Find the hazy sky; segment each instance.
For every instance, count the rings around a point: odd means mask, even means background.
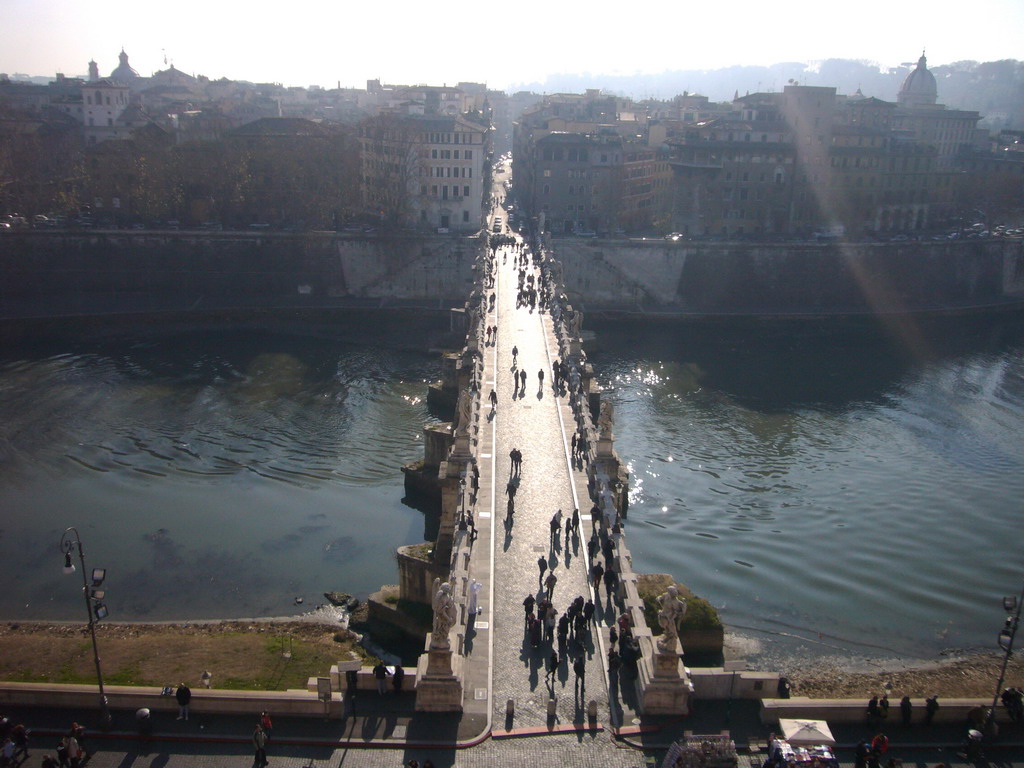
[[[833,4],[819,0],[747,1],[652,0],[635,4],[549,0],[522,0],[506,3],[334,0],[228,2],[224,0],[176,0],[170,3],[97,4],[73,0],[0,0],[4,29],[0,37],[0,73],[85,75],[88,61],[95,58],[104,77],[117,66],[117,55],[123,46],[133,67],[143,76],[165,67],[164,57],[186,73],[289,85],[364,86],[368,77],[403,84],[477,81],[498,89],[541,80],[549,73],[654,73],[672,69],[710,69],[734,64],[765,65],[779,62],[847,58],[871,60],[889,66],[916,59],[925,47],[932,66],[964,59],[1024,58],[1024,2],[1020,0],[975,0],[966,4],[871,0]]]

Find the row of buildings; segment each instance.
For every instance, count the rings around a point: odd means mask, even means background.
[[[738,95],[730,104],[713,104],[703,97],[685,94],[668,104],[635,104],[596,92],[548,97],[522,115],[514,130],[516,191],[526,213],[547,229],[556,233],[677,232],[688,237],[785,236],[839,231],[854,235],[925,230],[972,218],[1006,215],[1021,208],[1024,197],[1024,148],[1019,135],[1007,134],[997,141],[978,128],[980,114],[939,105],[936,82],[923,55],[904,82],[896,103],[862,95],[842,96],[833,88],[789,85],[781,92]]]
[[[840,231],[851,235],[924,230],[968,218],[997,217],[1020,208],[1024,179],[1024,146],[1019,135],[1005,134],[999,144],[978,126],[980,114],[939,105],[936,83],[923,54],[893,102],[793,83],[780,92],[749,94],[721,104],[687,92],[668,101],[635,101],[591,90],[581,94],[504,94],[473,82],[448,86],[392,86],[371,80],[364,89],[293,88],[196,77],[171,67],[146,77],[139,76],[122,50],[118,66],[105,78],[91,61],[87,78],[58,77],[44,86],[0,80],[0,207],[27,212],[67,209],[79,202],[117,213],[122,220],[163,219],[333,227],[351,220],[447,232],[478,232],[484,216],[493,158],[514,150],[515,198],[534,225],[555,233],[677,233],[695,237],[769,237]]]
[[[146,78],[136,73],[122,49],[116,69],[103,78],[95,61],[89,62],[87,78],[58,77],[44,85],[0,79],[0,205],[6,210],[41,212],[68,208],[76,199],[114,220],[167,219],[193,224],[215,218],[231,225],[254,223],[330,227],[349,221],[473,233],[480,228],[495,137],[494,118],[509,123],[507,96],[472,82],[449,86],[392,86],[369,80],[365,89],[286,88],[276,84],[256,84],[192,76],[171,66]],[[492,101],[498,104],[498,117],[493,116]]]

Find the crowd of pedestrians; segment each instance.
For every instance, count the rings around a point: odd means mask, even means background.
[[[623,667],[634,670],[639,651],[628,615],[619,613],[619,572],[614,538],[606,527],[601,505],[596,501],[591,512],[593,527],[586,545],[588,557],[580,562],[583,570],[582,584],[592,588],[594,597],[578,594],[559,607],[555,595],[569,589],[570,596],[581,584],[572,577],[562,585],[558,584],[564,572],[554,568],[564,532],[567,563],[570,540],[579,545],[581,515],[577,508],[568,513],[558,508],[549,520],[550,561],[544,553],[538,559],[538,588],[523,598],[524,621],[523,625],[524,649],[546,667],[547,679],[552,686],[561,671],[575,675],[577,695],[584,690],[587,659],[596,649],[593,627],[599,615],[607,628],[609,641],[606,661],[610,675],[616,679]],[[552,276],[538,249],[507,235],[491,236],[495,270],[500,248],[503,264],[511,257],[516,278],[516,309],[525,309],[528,313],[548,311],[557,330],[575,330],[572,312],[568,312],[564,295],[554,295]],[[570,354],[566,348],[566,354],[537,371],[538,398],[543,394],[548,370],[550,387],[556,397],[568,397],[577,420],[570,434],[570,457],[573,468],[584,469],[589,460],[593,442],[583,415],[582,354],[578,349]],[[522,455],[517,447],[510,450],[510,467],[505,492],[507,506],[506,529],[509,535],[519,499],[522,481]],[[524,340],[510,336],[512,400],[526,396],[528,387],[527,356],[520,347]],[[497,338],[497,326],[487,328],[487,343]],[[497,395],[492,392],[492,413],[496,408]]]

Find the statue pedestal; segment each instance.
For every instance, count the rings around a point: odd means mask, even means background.
[[[690,711],[689,704],[689,696],[692,691],[692,687],[687,678],[684,666],[678,654],[658,651],[654,657],[653,676],[644,688],[642,711],[646,714],[657,714],[688,715]]]
[[[449,462],[460,464],[464,463],[472,459],[473,456],[470,445],[471,439],[468,430],[464,432],[460,430],[455,433],[453,448],[449,458]]]
[[[417,667],[416,701],[415,706],[416,711],[435,712],[461,712],[463,708],[463,657],[454,653],[449,649],[439,649],[431,648],[420,656]]]

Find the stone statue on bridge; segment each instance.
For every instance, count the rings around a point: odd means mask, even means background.
[[[598,429],[600,438],[606,440],[611,440],[614,417],[613,404],[607,401],[602,401],[600,405],[600,410],[598,420]]]
[[[454,425],[454,432],[458,435],[467,436],[469,432],[472,408],[472,396],[470,390],[467,388],[461,391],[457,402],[456,415],[456,419]]]
[[[583,318],[582,312],[574,308],[567,313],[566,322],[567,331],[570,339],[575,340],[580,338]]]
[[[657,644],[660,653],[678,653],[678,625],[685,617],[687,610],[686,600],[678,597],[678,588],[674,585],[670,585],[666,592],[657,598],[660,607],[658,615],[658,620],[663,632]]]
[[[434,579],[433,586],[433,626],[430,647],[433,649],[446,650],[450,647],[449,636],[450,631],[456,622],[458,613],[456,604],[451,592],[451,585],[447,582],[442,583],[439,577]]]

